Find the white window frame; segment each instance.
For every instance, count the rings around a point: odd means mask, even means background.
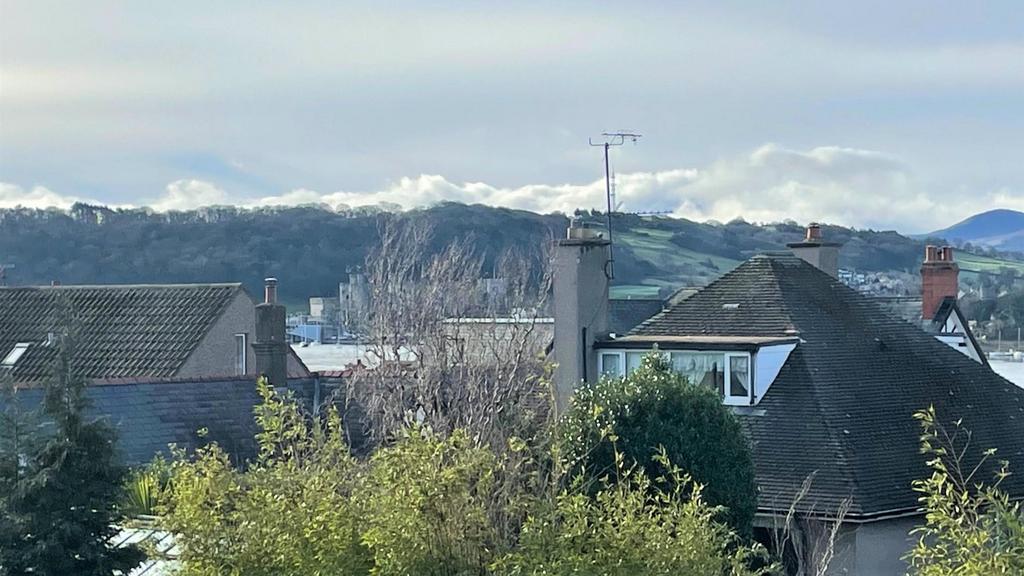
[[[614,378],[619,378],[625,375],[625,351],[617,351],[599,350],[599,359],[598,374],[601,376],[608,376]],[[605,366],[605,358],[609,356],[616,357],[618,361],[619,372],[614,374],[607,373]]]
[[[725,352],[724,373],[725,371],[724,385],[725,389],[724,399],[724,403],[728,405],[739,406],[751,405],[751,393],[753,386],[753,360],[752,355],[748,352]],[[745,358],[747,362],[747,384],[746,382],[747,393],[741,396],[730,394],[731,388],[731,359],[736,357],[741,358]]]
[[[754,364],[754,354],[744,351],[704,350],[694,350],[688,349],[659,350],[670,360],[670,353],[721,354],[723,358],[722,368],[723,372],[724,388],[723,403],[732,406],[747,406],[751,404],[751,394],[754,384],[753,368]],[[741,396],[729,394],[731,387],[731,357],[739,357],[747,359],[747,370],[748,380],[746,384],[747,394]],[[598,371],[601,376],[606,375],[604,363],[606,356],[616,356],[623,373],[613,375],[613,377],[624,377],[627,371],[626,354],[630,352],[651,353],[653,349],[599,349]]]
[[[234,336],[235,351],[236,355],[234,366],[236,375],[246,375],[248,372],[248,337],[247,333],[236,333]],[[241,338],[241,353],[239,356],[238,344]]]

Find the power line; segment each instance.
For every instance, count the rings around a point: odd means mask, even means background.
[[[607,211],[606,215],[607,221],[607,229],[609,244],[609,258],[606,273],[609,279],[614,279],[614,261],[612,241],[612,213],[616,205],[613,197],[612,178],[609,166],[609,147],[623,145],[628,138],[634,143],[643,136],[638,133],[620,131],[618,132],[602,132],[603,141],[595,142],[592,138],[588,138],[589,146],[603,147],[606,187]]]

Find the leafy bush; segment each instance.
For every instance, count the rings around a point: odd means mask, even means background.
[[[557,576],[580,575],[623,576],[672,576],[684,574],[698,576],[773,574],[775,566],[752,570],[751,565],[765,562],[767,554],[759,545],[744,547],[732,530],[717,520],[720,509],[707,505],[702,496],[703,488],[671,463],[663,451],[654,458],[667,475],[655,483],[640,466],[628,467],[621,453],[615,451],[613,484],[607,476],[594,497],[587,495],[578,483],[559,494],[552,505],[533,516],[525,523],[519,548],[498,562],[496,572],[508,576]]]
[[[911,573],[921,576],[984,576],[996,574],[1024,574],[1024,513],[1019,502],[1010,502],[1008,495],[999,488],[1001,481],[1009,475],[1005,462],[1000,463],[993,483],[987,485],[975,478],[996,451],[985,451],[978,463],[972,466],[966,462],[971,433],[963,428],[958,420],[952,433],[938,422],[934,407],[915,415],[923,427],[922,452],[930,457],[931,477],[914,482],[914,489],[921,494],[920,501],[925,512],[925,524],[911,532],[918,536],[918,542],[907,558],[911,566]]]
[[[257,383],[264,402],[257,410],[260,456],[245,472],[233,468],[226,454],[215,444],[199,450],[193,458],[176,450],[170,482],[163,498],[163,526],[176,534],[185,576],[233,574],[251,576],[301,574],[368,574],[372,561],[369,550],[359,541],[359,517],[351,496],[358,478],[358,464],[348,455],[338,414],[330,410],[322,425],[309,426],[294,403],[278,397],[263,378]]]
[[[578,388],[562,426],[562,441],[572,475],[585,475],[593,492],[607,478],[614,479],[616,453],[620,450],[629,463],[638,463],[650,478],[657,478],[668,472],[655,456],[664,448],[668,459],[705,487],[704,496],[711,505],[725,507],[723,519],[743,536],[749,536],[756,507],[756,490],[750,451],[738,421],[713,390],[688,383],[685,378],[675,373],[661,354],[653,353],[644,358],[640,367],[624,378],[608,378]]]
[[[399,442],[375,454],[358,499],[363,507],[362,539],[373,555],[375,566],[373,573],[380,576],[481,574],[492,561],[497,551],[496,533],[488,519],[487,504],[495,479],[496,458],[490,450],[477,446],[460,430],[443,440],[424,428],[415,427],[406,431]]]
[[[504,455],[460,429],[444,437],[422,426],[413,426],[362,464],[350,458],[337,413],[331,410],[324,419],[306,418],[292,402],[278,397],[262,379],[258,385],[264,402],[257,408],[259,457],[246,471],[234,469],[223,451],[212,444],[192,456],[175,450],[170,479],[159,507],[164,527],[176,534],[185,576],[232,574],[261,575],[337,574],[386,576],[519,574],[752,574],[744,566],[762,549],[744,547],[731,529],[716,520],[721,510],[705,503],[702,488],[670,464],[666,454],[655,455],[665,476],[655,479],[639,467],[627,466],[623,455],[617,452],[613,472],[618,482],[606,483],[592,494],[583,490],[583,477],[563,488],[558,463],[538,465],[534,447],[515,437]]]

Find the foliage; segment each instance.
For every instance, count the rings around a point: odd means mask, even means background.
[[[583,490],[583,477],[563,487],[555,464],[538,465],[536,448],[515,437],[503,451],[459,428],[444,435],[415,423],[364,462],[350,458],[337,413],[330,409],[325,417],[306,417],[289,398],[280,398],[262,379],[258,386],[264,402],[257,409],[259,458],[245,470],[235,469],[215,444],[190,455],[176,449],[160,508],[163,526],[176,534],[185,576],[339,574],[390,576],[418,575],[625,574],[634,569],[650,574],[753,574],[745,567],[764,553],[760,548],[743,546],[731,529],[717,520],[721,510],[704,502],[703,490],[661,453],[656,455],[664,475],[651,480],[641,467],[627,466],[624,456],[617,452],[615,472],[621,481],[603,484],[593,495]],[[558,461],[557,446],[548,458]]]
[[[163,526],[176,534],[184,566],[182,576],[246,575],[367,574],[371,566],[370,552],[359,542],[358,515],[351,496],[358,476],[358,465],[348,454],[337,412],[329,410],[323,421],[310,426],[294,402],[279,398],[264,378],[257,383],[264,402],[257,408],[259,459],[245,472],[232,467],[227,455],[214,444],[201,449],[192,458],[178,449],[175,453],[169,485],[162,498]]]
[[[668,473],[656,457],[662,446],[670,461],[679,466],[697,482],[706,486],[704,494],[710,504],[725,507],[723,518],[743,536],[749,536],[756,507],[756,489],[750,451],[738,421],[713,390],[689,383],[671,369],[666,359],[656,352],[645,356],[640,367],[624,378],[605,378],[596,383],[584,385],[578,389],[562,425],[562,443],[572,475],[585,474],[591,487],[600,486],[605,478],[614,478],[617,450],[629,461],[643,466],[648,477],[656,478]]]
[[[52,375],[46,383],[42,416],[52,424],[52,433],[26,446],[26,452],[5,455],[3,461],[17,461],[17,465],[4,467],[4,485],[12,488],[4,497],[3,520],[0,524],[0,572],[11,574],[66,575],[106,575],[128,572],[143,560],[143,552],[136,547],[110,548],[107,543],[116,535],[122,516],[117,508],[124,471],[117,461],[114,448],[115,434],[109,425],[101,421],[88,421],[86,415],[85,381],[73,375],[71,364],[73,337],[65,337],[61,343]],[[36,427],[36,434],[45,434],[44,429]]]
[[[587,496],[578,483],[559,494],[552,505],[542,508],[525,523],[519,548],[497,563],[497,573],[509,576],[561,576],[576,575],[629,576],[640,574],[652,576],[673,576],[683,574],[697,576],[748,575],[773,573],[775,566],[754,570],[751,565],[764,562],[768,553],[759,545],[745,547],[728,527],[717,520],[721,509],[707,505],[702,496],[703,488],[670,462],[664,450],[654,457],[666,475],[653,481],[641,467],[628,465],[622,454],[615,451],[615,481],[606,478],[594,497]]]
[[[128,476],[125,486],[123,508],[126,514],[133,517],[144,516],[152,516],[156,514],[161,493],[166,487],[169,481],[170,471],[169,464],[162,455],[158,455],[149,465],[132,471]]]
[[[929,457],[928,464],[932,471],[930,478],[915,481],[914,489],[921,494],[920,501],[926,514],[926,523],[912,532],[918,536],[918,542],[908,556],[912,574],[920,576],[980,576],[1024,573],[1024,513],[1019,502],[1011,502],[999,485],[1009,474],[1004,461],[998,465],[993,483],[987,484],[976,478],[994,454],[995,450],[986,450],[975,465],[968,464],[971,435],[958,420],[951,432],[937,420],[936,410],[932,407],[915,415],[923,427],[922,452]]]
[[[413,426],[396,445],[379,451],[373,458],[361,498],[365,503],[363,541],[372,550],[375,563],[373,574],[383,576],[414,574],[426,576],[483,574],[497,552],[496,532],[492,527],[487,514],[487,502],[495,480],[496,459],[491,451],[475,445],[463,431],[456,431],[445,439],[438,438],[426,429]]]

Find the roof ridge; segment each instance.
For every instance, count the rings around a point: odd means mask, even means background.
[[[5,286],[0,287],[0,290],[12,291],[17,290],[37,290],[41,289],[54,290],[81,289],[123,289],[146,288],[215,288],[230,287],[235,288],[243,286],[243,282],[222,282],[220,283],[169,283],[163,284],[159,283],[147,284],[97,284],[43,285]]]

